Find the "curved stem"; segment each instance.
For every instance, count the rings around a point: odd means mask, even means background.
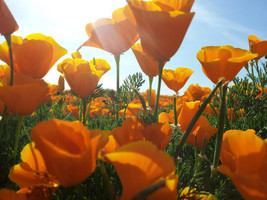
[[[161,87],[162,73],[164,65],[164,61],[158,61],[158,68],[159,72],[158,85],[157,92],[156,103],[154,111],[154,120],[155,118],[157,122],[158,107],[159,107],[158,103],[159,104],[160,91]]]
[[[174,157],[177,158],[182,148],[182,147],[186,140],[193,128],[198,119],[201,115],[201,114],[204,110],[218,88],[219,87],[221,86],[223,79],[221,79],[216,85],[215,87],[208,96],[205,100],[201,105],[191,121],[190,122],[184,134],[178,144],[175,152]]]
[[[150,108],[151,104],[151,98],[152,86],[153,80],[153,76],[149,76],[149,92],[148,105]]]
[[[13,157],[12,155],[13,159],[14,164],[15,163],[17,155],[18,147],[19,138],[22,125],[23,119],[24,119],[24,115],[22,116],[23,115],[19,115],[19,119],[16,135],[14,148]]]
[[[226,111],[226,99],[227,85],[223,85],[222,87],[222,91],[221,104],[219,116],[218,127],[216,142],[215,150],[214,155],[213,164],[213,168],[212,172],[213,174],[217,171],[217,167],[219,162],[219,159],[221,151],[223,137],[224,127],[224,123]]]
[[[119,68],[120,58],[120,54],[118,55],[114,55],[115,61],[116,61],[116,65],[117,73],[116,72],[117,76],[117,93],[118,95],[120,91],[119,90],[119,86],[120,88],[119,84],[120,86],[119,81],[119,77],[120,79],[119,74]]]
[[[13,61],[12,46],[11,39],[11,35],[5,35],[5,38],[7,42],[9,48],[10,64],[10,84],[9,84],[10,86],[13,85],[13,80],[14,68]]]

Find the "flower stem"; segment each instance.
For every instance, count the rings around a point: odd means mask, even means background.
[[[142,200],[144,199],[149,195],[153,193],[159,189],[165,187],[166,185],[166,180],[162,179],[164,180],[161,180],[147,187],[139,192],[134,196],[130,199],[133,200]]]
[[[12,155],[13,159],[14,164],[15,163],[17,155],[18,147],[19,138],[22,125],[23,119],[24,119],[24,115],[19,115],[19,119],[16,135],[14,148],[13,157]]]
[[[152,86],[153,80],[153,76],[149,76],[149,92],[148,105],[150,108],[151,104],[151,98]]]
[[[159,104],[160,90],[161,87],[162,73],[164,65],[164,61],[158,61],[158,69],[159,73],[158,84],[157,92],[156,103],[154,111],[154,120],[155,118],[157,122],[158,109],[159,105],[157,104]]]
[[[82,108],[82,122],[85,126],[86,122],[86,110],[87,102],[86,98],[82,98],[83,107]]]
[[[117,76],[117,97],[120,92],[119,89],[120,85],[119,82],[120,77],[119,74],[119,70],[120,64],[119,66],[120,62],[120,54],[118,55],[114,55],[115,60],[116,62]]]
[[[178,144],[175,152],[174,157],[177,158],[182,148],[182,147],[186,140],[192,130],[194,126],[201,114],[203,112],[207,105],[210,101],[217,89],[221,86],[223,79],[222,79],[220,80],[219,80],[215,87],[208,96],[205,100],[201,105],[191,121],[188,126],[186,130]]]
[[[12,86],[13,84],[14,67],[13,60],[12,48],[11,39],[11,35],[5,35],[5,38],[7,42],[9,48],[10,64],[10,84],[8,85]]]
[[[227,85],[223,85],[222,87],[222,91],[221,104],[219,116],[218,127],[216,142],[215,150],[214,155],[212,171],[213,174],[216,173],[218,164],[219,164],[219,159],[221,151],[223,137],[224,127],[224,123],[226,111],[226,99]]]
[[[176,105],[177,99],[177,95],[178,94],[174,95],[173,100],[173,104],[174,118],[174,124],[176,128],[177,126],[177,116]]]
[[[115,192],[115,190],[109,179],[109,177],[107,173],[106,169],[104,165],[104,162],[100,160],[99,159],[100,165],[100,171],[104,179],[104,181],[109,193],[110,199],[114,199],[116,195]]]

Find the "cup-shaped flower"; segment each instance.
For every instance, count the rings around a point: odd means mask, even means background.
[[[149,55],[159,61],[168,61],[176,53],[180,46],[193,17],[195,13],[191,13],[190,11],[194,1],[192,0],[180,0],[178,4],[176,1],[168,1],[162,0],[154,1],[132,0],[127,0],[128,3],[136,20],[138,33],[139,33],[143,50]]]
[[[259,55],[254,59],[259,59],[265,55],[267,54],[267,40],[262,40],[258,39],[255,35],[250,35],[248,38],[249,44],[249,48],[252,53],[256,53]]]
[[[12,14],[6,4],[4,0],[0,0],[0,34],[5,35],[9,35],[16,31],[19,28],[18,25],[15,20]]]
[[[9,179],[14,182],[21,188],[31,187],[35,186],[56,187],[59,185],[59,181],[56,178],[56,177],[49,174],[46,168],[43,158],[41,154],[35,147],[35,146],[34,142],[31,142],[24,147],[21,153],[21,158],[23,162],[20,163],[12,167],[9,174]]]
[[[103,61],[102,62],[102,58],[96,61],[100,64],[99,65],[95,65],[91,64],[87,61],[80,58],[78,58],[72,59],[68,58],[58,65],[58,71],[59,71],[63,72],[64,76],[70,87],[75,93],[81,97],[88,97],[89,95],[93,93],[101,77],[110,67],[107,62]],[[95,66],[100,66],[98,71],[97,67]]]
[[[191,101],[195,101],[197,100],[202,101],[210,94],[211,90],[209,87],[200,87],[198,83],[196,84],[191,84],[184,93],[188,96],[188,100]]]
[[[128,50],[139,38],[135,26],[129,18],[125,15],[124,11],[126,8],[125,6],[114,11],[112,15],[112,19],[108,18],[101,18],[94,22],[95,23],[90,23],[86,25],[86,31],[89,38],[82,46],[89,46],[99,48],[111,53],[115,55],[119,55]]]
[[[194,71],[188,68],[179,67],[174,70],[170,69],[163,69],[162,78],[162,79],[167,86],[169,88],[177,93],[185,84],[190,77]]]
[[[39,34],[32,34],[23,39],[18,36],[12,36],[11,40],[12,42],[12,46],[14,62],[14,68],[15,72],[20,73],[26,74],[35,78],[39,79],[43,78],[57,61],[60,58],[67,53],[67,50],[62,47],[51,37],[46,36],[38,33]],[[0,59],[10,65],[9,52],[7,42],[5,42],[0,45]]]
[[[149,141],[156,145],[159,149],[164,150],[168,144],[173,130],[171,126],[167,123],[158,123],[146,124],[142,119],[135,116],[127,118],[124,122],[123,122],[121,127],[118,127],[112,130],[111,134],[112,134],[117,142],[120,146],[130,143],[134,141],[143,140]]]
[[[262,200],[267,199],[267,170],[266,172],[267,164],[266,160],[267,154],[267,140],[262,139],[256,135],[254,130],[250,129],[245,131],[237,130],[230,130],[224,133],[222,146],[220,158],[223,164],[217,168],[222,173],[230,177],[236,187],[242,196],[246,199],[255,199]]]
[[[159,74],[158,67],[158,62],[152,57],[145,53],[142,48],[141,43],[135,43],[131,48],[139,64],[139,65],[144,73],[149,76],[157,76]]]
[[[116,150],[115,152],[105,155],[104,159],[108,162],[114,166],[120,178],[123,187],[123,191],[120,200],[129,200],[140,191],[151,185],[156,183],[161,180],[166,180],[166,186],[158,190],[145,198],[149,200],[154,199],[152,200],[168,199],[168,200],[177,199],[177,189],[178,175],[175,175],[175,167],[174,162],[171,157],[164,152],[156,148],[156,146],[149,142],[145,141],[138,141],[123,146]]]
[[[186,143],[190,144],[197,147],[197,148],[201,149],[203,143],[205,138],[206,138],[206,145],[207,145],[210,138],[213,135],[217,132],[217,130],[214,126],[210,125],[207,118],[203,116],[200,116],[189,135],[186,141]],[[200,105],[200,101],[196,101],[194,102],[184,102],[184,103],[178,118],[178,124],[180,125],[181,131],[185,131],[187,128],[191,120],[192,120]]]
[[[16,114],[22,115],[26,115],[31,114],[36,110],[37,106],[41,103],[47,102],[49,100],[50,96],[54,91],[55,87],[48,84],[44,81],[39,79],[33,79],[32,77],[22,74],[15,74],[14,78],[14,82],[13,86],[5,85],[0,86],[0,98],[10,111]]]
[[[107,143],[108,138],[103,135],[93,133],[86,128],[83,124],[77,121],[75,122],[71,122],[54,119],[55,120],[44,121],[40,123],[32,129],[31,134],[32,139],[35,143],[37,148],[42,155],[47,169],[49,173],[57,177],[62,186],[66,187],[77,184],[85,180],[94,170],[96,166],[96,161],[99,150]]]
[[[254,54],[247,50],[244,50],[239,48],[235,48],[229,45],[224,45],[226,46],[214,46],[202,47],[202,48],[197,54],[197,58],[201,64],[202,65],[202,69],[205,74],[212,82],[216,84],[220,78],[224,78],[224,82],[229,81],[229,82],[233,80],[240,70],[246,65],[248,61],[257,57],[259,55],[255,54]]]

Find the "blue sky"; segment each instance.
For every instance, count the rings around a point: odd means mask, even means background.
[[[244,49],[248,49],[248,36],[252,34],[263,40],[267,40],[267,14],[266,10],[267,4],[267,0],[196,0],[192,10],[195,15],[185,37],[183,42],[178,51],[165,66],[165,69],[174,69],[178,67],[187,67],[195,71],[194,72],[182,90],[180,90],[180,95],[192,83],[212,88],[213,84],[204,74],[201,69],[201,66],[196,57],[197,52],[204,46],[230,45]],[[88,39],[85,30],[86,23],[94,22],[97,18],[110,17],[113,11],[118,8],[126,5],[126,1],[122,0],[23,0],[5,0],[19,25],[19,30],[14,34],[24,37],[32,33],[41,33],[52,37],[62,46],[68,50],[68,54],[61,58],[58,63],[72,54],[82,43]],[[110,63],[112,69],[102,77],[100,83],[103,83],[103,87],[115,89],[116,85],[116,70],[114,57],[109,53],[99,49],[90,47],[83,47],[80,52],[82,53],[84,59],[90,61],[93,57],[106,59]],[[129,75],[141,71],[131,49],[121,56],[121,61],[120,82]],[[49,83],[56,84],[60,74],[56,69],[56,64],[44,78]],[[162,83],[161,94],[166,94],[170,95],[174,93]],[[141,89],[142,92],[148,88],[148,78],[144,75],[146,81],[144,85]],[[153,88],[156,89],[158,80],[156,76],[153,83]],[[246,72],[243,68],[237,76],[244,76]],[[0,37],[0,44],[4,41],[4,37]]]

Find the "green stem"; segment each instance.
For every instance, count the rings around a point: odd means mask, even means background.
[[[150,108],[151,104],[151,100],[152,86],[153,80],[153,76],[149,76],[149,94],[148,105]]]
[[[10,64],[10,86],[14,85],[13,84],[14,67],[13,61],[12,46],[11,39],[11,35],[5,35],[5,38],[7,42],[9,48]]]
[[[113,200],[111,199],[115,199],[116,193],[115,195],[115,190],[109,179],[109,177],[107,173],[106,169],[104,165],[104,162],[100,160],[99,159],[100,165],[100,171],[104,179],[105,184],[108,190],[110,199]]]
[[[194,126],[201,114],[203,112],[207,105],[210,101],[217,89],[221,86],[223,79],[219,80],[215,87],[208,96],[205,100],[201,105],[198,110],[189,124],[178,145],[176,149],[175,154],[174,153],[175,158],[177,158],[182,148],[182,147],[186,140],[192,130]]]
[[[176,105],[177,99],[177,95],[178,94],[174,95],[173,101],[173,105],[174,117],[174,124],[176,128],[177,126],[177,116]]]
[[[117,97],[120,92],[119,89],[120,85],[119,87],[120,84],[119,83],[120,76],[119,75],[119,70],[120,64],[119,66],[120,62],[120,54],[118,55],[114,55],[115,60],[116,62],[117,76]]]
[[[221,104],[219,116],[218,127],[216,142],[215,150],[214,155],[213,164],[213,168],[212,172],[213,174],[216,173],[218,164],[219,164],[219,159],[221,151],[223,137],[224,129],[224,124],[226,108],[226,99],[227,85],[223,85],[222,88]]]
[[[22,124],[24,117],[23,115],[19,115],[19,119],[16,135],[14,148],[13,157],[12,155],[13,159],[14,164],[15,163],[17,155],[18,147],[19,138],[22,125]]]
[[[82,98],[82,105],[83,103],[82,112],[82,122],[85,126],[86,122],[86,110],[87,102],[86,98]]]
[[[149,195],[153,193],[159,189],[165,187],[166,185],[166,180],[161,180],[157,182],[156,183],[149,186],[139,192],[130,199],[133,200],[142,200],[144,199]]]
[[[159,73],[158,84],[157,92],[156,103],[154,111],[154,118],[157,122],[158,118],[157,120],[158,117],[157,114],[158,116],[158,111],[160,94],[161,83],[162,77],[162,73],[164,65],[164,61],[158,61],[158,69]]]

